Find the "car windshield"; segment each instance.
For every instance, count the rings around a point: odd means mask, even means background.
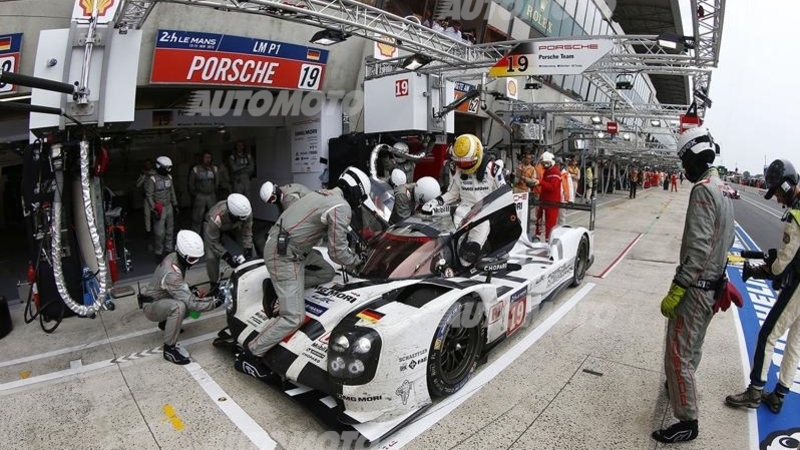
[[[360,276],[369,279],[400,279],[430,276],[433,272],[434,258],[438,255],[444,241],[442,238],[427,236],[407,236],[394,234],[390,231],[383,234],[370,243],[370,254],[367,262],[361,272]]]

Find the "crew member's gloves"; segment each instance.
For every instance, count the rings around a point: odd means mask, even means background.
[[[661,314],[670,319],[675,319],[676,315],[675,310],[681,301],[686,292],[686,289],[673,282],[668,293],[661,302]]]
[[[243,249],[245,250],[243,254],[245,259],[248,260],[252,258],[253,256],[253,248],[251,247]]]
[[[230,253],[226,252],[226,253],[222,255],[222,259],[230,266],[235,268],[237,264],[235,262],[234,258]]]
[[[765,261],[767,267],[771,268],[772,264],[777,260],[777,249],[773,248],[772,248],[767,251]]]
[[[234,257],[233,258],[233,263],[236,264],[231,267],[237,267],[242,264],[246,261],[245,257],[242,255],[238,255]]]
[[[156,202],[154,203],[153,212],[153,216],[155,220],[160,220],[163,214],[163,210],[164,206],[162,202]]]
[[[422,206],[421,211],[423,214],[432,215],[435,208],[444,204],[443,200],[441,198],[437,198],[427,202]]]

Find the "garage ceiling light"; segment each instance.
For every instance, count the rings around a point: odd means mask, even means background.
[[[602,119],[598,116],[593,116],[591,119],[592,124],[598,124],[602,123]]]
[[[310,42],[319,45],[323,45],[327,46],[342,42],[348,38],[341,31],[325,29],[314,34]]]
[[[407,58],[403,61],[402,65],[404,69],[414,71],[432,62],[432,58],[426,56],[421,54],[416,54]]]

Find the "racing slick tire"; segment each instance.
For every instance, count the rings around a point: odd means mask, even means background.
[[[571,286],[574,287],[579,286],[585,276],[588,267],[589,253],[589,240],[587,236],[583,235],[580,240],[574,264],[574,274]]]
[[[485,316],[482,302],[478,298],[468,297],[455,302],[446,312],[440,322],[433,337],[429,353],[427,369],[427,384],[431,397],[443,397],[453,394],[462,388],[471,377],[478,363],[486,338]]]

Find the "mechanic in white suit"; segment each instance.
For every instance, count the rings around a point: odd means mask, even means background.
[[[271,228],[264,250],[264,261],[279,301],[279,316],[270,320],[262,332],[249,343],[243,352],[238,355],[234,365],[236,370],[260,379],[265,379],[269,373],[260,360],[267,352],[301,327],[305,319],[305,289],[326,281],[316,280],[313,274],[307,272],[307,258],[324,236],[328,238],[327,246],[330,258],[350,271],[357,271],[366,259],[350,247],[347,237],[353,209],[358,208],[368,199],[371,188],[370,180],[364,172],[354,167],[348,167],[341,175],[335,188],[309,193],[295,203],[282,214],[277,224]]]
[[[467,210],[482,200],[492,192],[505,184],[501,166],[483,156],[483,146],[478,137],[471,134],[463,134],[458,137],[452,147],[450,157],[454,164],[450,177],[450,183],[446,192],[437,198],[426,203],[421,210],[425,214],[432,214],[435,208],[456,201],[460,201],[459,210]],[[484,221],[470,230],[465,243],[460,246],[459,255],[463,262],[470,264],[476,263],[490,231],[490,225],[488,221]]]

